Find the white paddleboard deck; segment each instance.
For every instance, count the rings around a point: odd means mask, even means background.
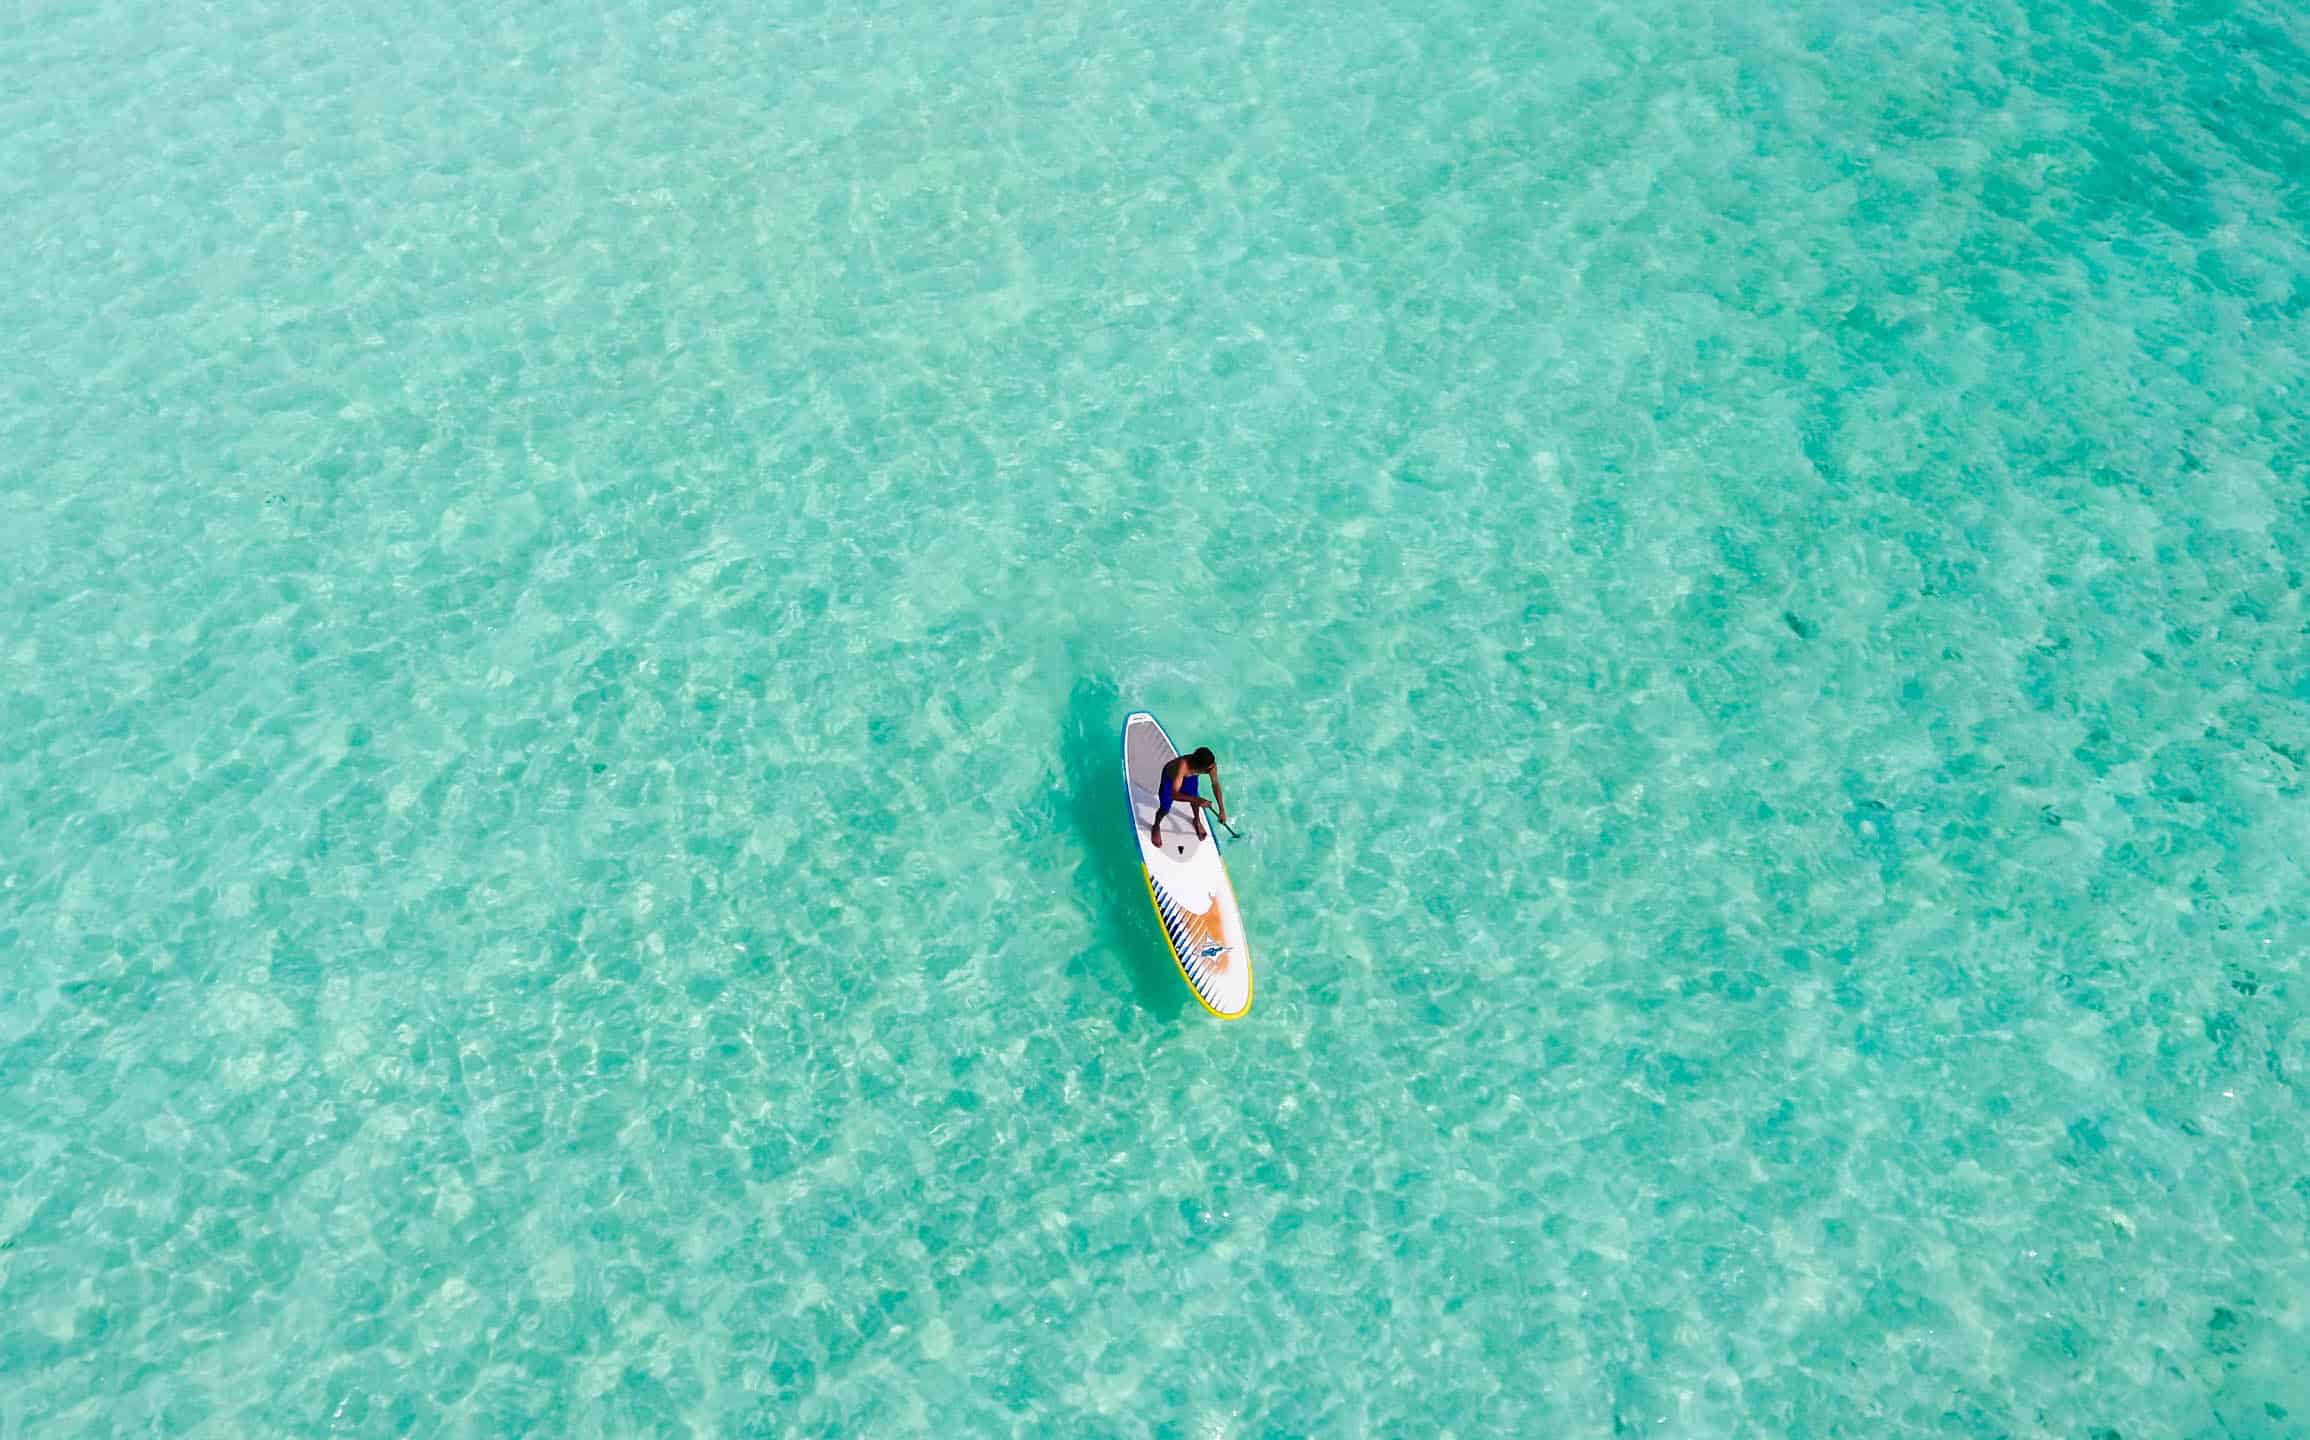
[[[1150,895],[1178,968],[1203,1006],[1221,1019],[1237,1019],[1249,1010],[1253,991],[1252,962],[1234,894],[1221,855],[1216,832],[1197,838],[1191,806],[1176,804],[1162,822],[1159,846],[1149,835],[1156,815],[1162,767],[1179,753],[1158,722],[1148,712],[1134,712],[1125,720],[1122,745],[1127,797],[1134,833]],[[1206,830],[1215,829],[1216,820],[1205,818]]]

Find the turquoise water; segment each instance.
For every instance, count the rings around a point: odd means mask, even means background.
[[[72,0],[19,7],[0,48],[0,1291],[0,1436],[405,1434],[2267,1437],[2310,1435],[2310,876],[2309,562],[2310,26],[2297,6],[1711,5],[1040,3],[346,7]],[[1114,731],[1135,705],[1221,753],[1243,841],[1229,855],[1262,968],[1250,1019],[1212,1024],[1169,970],[1122,828]]]

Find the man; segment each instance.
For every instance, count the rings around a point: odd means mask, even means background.
[[[1150,841],[1159,850],[1163,844],[1160,833],[1162,822],[1177,801],[1189,805],[1197,839],[1205,839],[1209,835],[1201,818],[1202,809],[1215,803],[1199,794],[1200,776],[1210,776],[1214,787],[1217,816],[1223,824],[1227,818],[1223,790],[1216,772],[1216,759],[1209,747],[1201,747],[1190,754],[1176,756],[1164,765],[1160,779],[1157,811],[1150,829]]]

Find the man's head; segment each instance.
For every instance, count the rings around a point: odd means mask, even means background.
[[[1193,769],[1199,772],[1209,772],[1216,767],[1216,757],[1208,747],[1199,747],[1187,757]]]

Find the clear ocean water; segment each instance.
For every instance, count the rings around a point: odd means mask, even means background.
[[[2310,17],[2298,4],[1442,2],[452,5],[33,0],[0,36],[0,1436],[573,1435],[2278,1437],[2310,1435],[2310,631]],[[1229,854],[1262,969],[1248,1021],[1211,1023],[1170,970],[1134,867],[1117,789],[1116,727],[1139,704],[1221,755],[1243,840]]]

